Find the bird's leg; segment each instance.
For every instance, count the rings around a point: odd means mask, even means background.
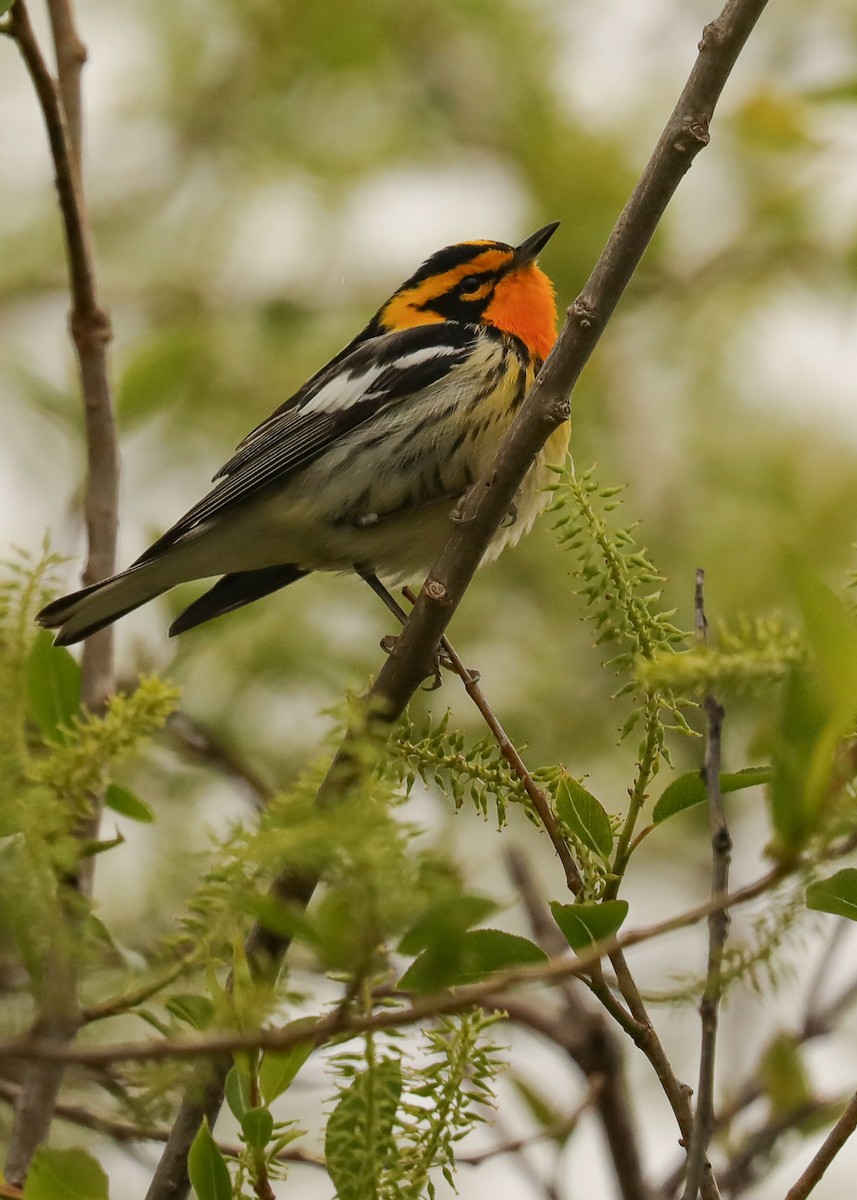
[[[355,571],[369,586],[402,625],[407,621],[407,614],[389,591],[381,582],[376,575],[367,568],[355,565]]]
[[[475,686],[482,676],[478,670],[466,668],[456,654],[447,638],[443,636],[440,642],[440,648],[438,657],[440,664],[459,675],[467,687],[466,675]],[[409,586],[405,586],[403,590],[403,596],[413,605],[417,598]]]
[[[407,621],[407,615],[395,598],[370,569],[355,565],[355,571],[370,587],[402,625]],[[450,670],[455,669],[449,657],[443,650],[439,650],[437,655],[432,683],[427,690],[435,690],[441,686],[440,668],[443,667]],[[386,649],[391,648],[392,639],[384,638],[381,645]]]

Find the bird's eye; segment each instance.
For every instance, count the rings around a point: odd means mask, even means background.
[[[461,294],[466,295],[471,294],[479,290],[483,282],[478,276],[472,275],[467,275],[460,281],[459,288]]]

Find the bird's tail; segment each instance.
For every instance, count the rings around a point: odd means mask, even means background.
[[[59,630],[54,643],[60,646],[74,644],[95,633],[168,589],[175,581],[154,580],[152,571],[146,569],[149,564],[141,564],[100,582],[55,600],[40,611],[35,619],[45,628]]]
[[[175,636],[223,614],[233,611],[284,587],[308,573],[292,564],[284,564],[225,575],[207,591],[185,609],[172,623],[169,630],[170,636]]]

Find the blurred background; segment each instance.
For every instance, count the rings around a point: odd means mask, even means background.
[[[565,308],[582,286],[688,75],[713,0],[360,0],[244,0],[79,0],[78,20],[91,57],[85,73],[87,190],[97,241],[102,295],[115,325],[113,363],[124,466],[120,556],[123,566],[195,500],[239,439],[344,344],[421,259],[447,243],[477,237],[516,242],[550,219],[563,222],[541,259]],[[667,578],[665,597],[680,626],[691,627],[694,568],[706,567],[709,619],[792,610],[782,551],[793,547],[838,589],[853,568],[857,494],[857,12],[852,0],[774,0],[730,79],[705,152],[697,159],[573,398],[573,458],[608,484],[626,484],[623,515]],[[67,284],[49,157],[33,95],[13,45],[0,45],[2,164],[0,172],[0,543],[37,552],[44,536],[68,559],[59,587],[76,587],[84,552],[80,507],[85,465],[80,406],[66,330]],[[166,626],[194,589],[152,604],[116,627],[122,677],[155,669],[182,685],[184,712],[275,788],[317,751],[333,723],[328,708],[378,669],[388,617],[366,587],[353,579],[316,577],[170,643]],[[622,810],[637,754],[633,738],[616,750],[623,712],[607,701],[617,682],[601,664],[570,567],[545,520],[519,548],[479,574],[450,634],[532,766],[560,761],[589,784],[611,813]],[[129,945],[164,930],[199,869],[195,857],[210,834],[248,813],[249,790],[163,744],[135,785],[158,810],[160,822],[103,862],[100,899]],[[705,823],[689,816],[643,856],[628,886],[641,922],[706,893]],[[428,794],[414,804],[415,817],[450,843],[476,883],[512,899],[499,863],[503,843],[472,814],[455,815]],[[734,996],[723,1069],[739,1071],[743,1038],[770,1021],[779,997]],[[506,1200],[540,1194],[501,1160],[459,1180],[464,1198],[492,1189]],[[564,1167],[593,1200],[612,1194],[593,1136],[584,1133]],[[765,821],[746,800],[735,809],[738,873],[754,873]],[[743,767],[757,714],[737,704],[729,711],[726,766]],[[561,883],[544,844],[513,814],[513,831],[539,859],[547,892],[559,896]],[[416,709],[454,710],[456,724],[479,729],[452,681]],[[654,1115],[643,1136],[654,1162],[672,1163],[675,1134]],[[139,1194],[148,1156],[137,1166],[120,1156],[114,1171],[116,1200]],[[694,1046],[696,1015],[667,1013],[677,1058]],[[651,957],[651,981],[662,981],[684,943],[674,941]],[[817,1065],[833,1088],[854,1075],[852,1057]],[[698,762],[698,744],[679,741],[673,755],[686,768]],[[781,1196],[793,1169],[758,1188],[759,1197]],[[302,1194],[326,1198],[325,1184],[306,1171]],[[649,1088],[648,1067],[632,1061],[633,1086]],[[810,950],[800,939],[793,954],[800,966]]]

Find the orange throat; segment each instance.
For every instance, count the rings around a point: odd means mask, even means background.
[[[483,320],[499,329],[520,339],[532,354],[543,360],[547,357],[556,339],[556,306],[554,289],[551,281],[536,265],[532,264],[512,272],[501,280],[490,303],[484,313]]]

